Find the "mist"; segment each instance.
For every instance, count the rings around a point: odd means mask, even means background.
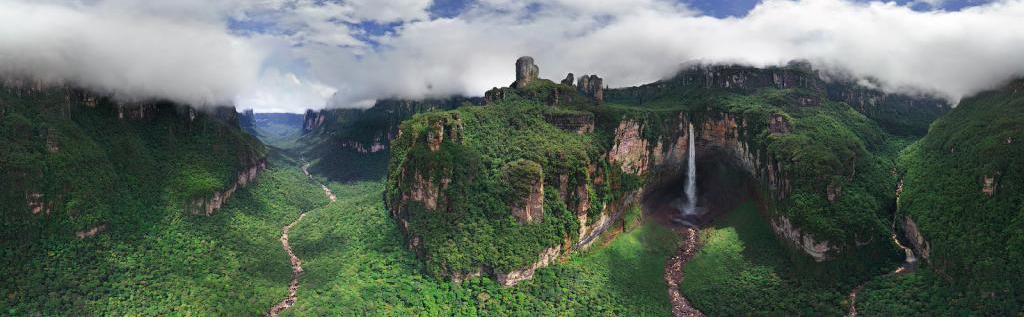
[[[735,63],[754,66],[782,65],[793,59],[805,59],[829,73],[870,79],[885,91],[932,94],[954,101],[1024,74],[1024,0],[1005,0],[955,11],[919,11],[892,3],[833,0],[767,0],[741,18],[714,18],[674,1],[648,0],[610,1],[553,0],[531,1],[479,0],[449,19],[430,15],[430,1],[400,0],[335,2],[266,0],[208,4],[204,1],[155,1],[99,0],[84,4],[77,1],[28,2],[15,0],[0,2],[0,18],[8,25],[0,30],[0,75],[25,76],[50,82],[68,82],[127,98],[164,98],[197,105],[230,103],[262,112],[300,112],[307,108],[366,107],[378,99],[440,97],[454,94],[478,96],[491,87],[509,85],[514,79],[514,60],[521,55],[533,55],[544,78],[561,79],[567,73],[600,75],[610,87],[639,85],[671,76],[686,63]],[[391,25],[375,32],[360,25]]]

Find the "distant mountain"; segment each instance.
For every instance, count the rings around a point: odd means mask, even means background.
[[[365,179],[380,179],[384,177],[389,154],[391,140],[396,137],[401,123],[419,113],[452,109],[465,105],[477,105],[483,102],[478,98],[451,97],[443,99],[431,99],[415,101],[391,99],[379,100],[373,107],[366,109],[327,109],[318,111],[308,110],[302,120],[302,136],[298,141],[301,152],[312,164],[310,171],[336,181],[349,181]],[[350,162],[362,162],[355,165]]]

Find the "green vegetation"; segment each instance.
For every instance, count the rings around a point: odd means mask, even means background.
[[[978,314],[964,297],[963,293],[928,269],[920,269],[914,273],[879,277],[866,284],[858,297],[857,309],[861,316],[968,316]]]
[[[579,229],[597,219],[605,206],[646,185],[650,177],[659,177],[661,166],[651,165],[648,174],[632,175],[607,159],[624,121],[635,122],[650,152],[657,144],[672,145],[688,121],[701,128],[698,137],[714,141],[716,129],[727,130],[732,123],[737,126],[738,139],[753,156],[749,163],[769,198],[766,220],[785,217],[804,234],[829,243],[829,263],[799,265],[791,276],[805,275],[819,277],[839,288],[853,286],[894,263],[898,256],[889,238],[896,190],[895,159],[904,140],[887,134],[878,124],[847,104],[829,100],[818,78],[800,67],[765,70],[738,68],[728,70],[753,82],[778,82],[770,72],[783,72],[781,80],[795,83],[783,89],[769,84],[730,88],[699,84],[704,75],[639,87],[608,91],[608,105],[598,105],[576,94],[567,86],[540,79],[523,90],[504,88],[488,92],[492,103],[483,107],[465,107],[451,111],[422,114],[403,124],[401,136],[394,141],[385,199],[399,221],[409,221],[407,235],[432,274],[439,276],[478,271],[480,267],[506,271],[530,265],[545,248],[577,242]],[[545,192],[545,218],[539,223],[520,225],[508,210],[524,197],[530,186],[520,180],[532,175],[543,175]],[[594,133],[577,133],[573,127],[576,121],[593,118]],[[577,216],[582,201],[590,203],[585,224]],[[586,184],[586,196],[558,188],[574,189]]]
[[[657,226],[646,226],[618,236],[607,246],[596,245],[591,251],[575,254],[566,262],[538,270],[534,278],[512,287],[502,287],[489,278],[470,279],[460,284],[439,280],[425,274],[425,266],[406,246],[401,232],[380,201],[381,183],[365,182],[347,185],[334,184],[330,186],[339,197],[339,201],[308,213],[304,220],[292,229],[291,244],[296,253],[303,261],[304,274],[297,304],[284,312],[284,316],[327,315],[350,316],[664,316],[670,315],[666,287],[662,278],[665,261],[674,251],[679,238],[672,232]]]
[[[800,106],[801,98],[824,98],[806,90],[764,88],[739,93],[727,90],[679,88],[644,100],[643,104],[610,104],[610,110],[587,109],[610,114],[599,114],[599,118],[640,120],[645,128],[645,138],[655,141],[664,136],[673,134],[675,118],[683,111],[697,124],[708,121],[722,121],[725,114],[746,125],[739,137],[751,147],[750,151],[760,151],[760,160],[777,162],[790,184],[788,198],[775,202],[771,212],[788,218],[795,226],[813,234],[817,240],[842,244],[843,248],[851,248],[855,241],[885,241],[889,230],[896,179],[890,172],[894,168],[897,149],[892,143],[895,139],[881,130],[877,124],[846,104],[827,101],[818,106]],[[771,133],[769,123],[773,117],[780,118],[789,126],[788,131]],[[827,188],[838,188],[835,201],[827,201]]]
[[[108,232],[89,239],[79,240],[48,239],[14,254],[4,254],[5,263],[3,276],[8,277],[2,289],[7,301],[6,312],[17,315],[41,314],[46,315],[171,315],[180,314],[238,316],[263,314],[271,306],[285,296],[291,276],[290,264],[278,240],[281,228],[295,219],[298,214],[327,203],[323,193],[296,168],[281,160],[275,160],[271,169],[265,172],[258,183],[237,193],[227,205],[212,216],[191,216],[172,206],[159,206],[135,210],[140,213],[159,214],[159,218],[137,223],[138,227],[112,225]]]
[[[398,133],[399,124],[418,113],[452,109],[457,107],[477,103],[476,99],[456,97],[443,99],[430,99],[417,101],[388,99],[379,101],[370,109],[325,109],[320,111],[318,115],[324,118],[322,125],[289,144],[289,149],[293,149],[311,162],[310,171],[331,180],[345,182],[367,180],[378,180],[386,176],[389,153],[386,147]]]
[[[958,308],[963,307],[983,315],[1015,315],[1024,310],[1024,191],[1024,106],[1024,96],[1018,93],[1022,81],[1017,81],[1006,88],[983,93],[963,100],[952,112],[935,122],[927,136],[907,149],[900,158],[900,167],[904,174],[904,190],[900,198],[899,215],[911,217],[930,246],[929,273],[918,276],[877,283],[878,293],[869,297],[884,303],[915,296],[925,299],[908,303],[905,308],[919,315],[940,311],[944,306],[928,306],[941,302],[951,294]],[[921,294],[902,294],[903,289],[920,290]],[[991,195],[986,193],[986,179],[991,180]]]
[[[101,99],[95,108],[85,106],[74,91],[54,90],[31,94],[17,93],[0,89],[0,190],[0,210],[4,210],[0,238],[0,292],[2,304],[0,314],[60,316],[113,315],[259,315],[284,296],[290,276],[288,261],[277,240],[282,226],[294,219],[298,212],[324,203],[323,193],[295,169],[276,159],[258,183],[236,193],[226,206],[211,216],[194,216],[184,210],[190,199],[208,197],[232,184],[241,170],[263,158],[265,150],[257,141],[239,131],[227,117],[200,112],[190,121],[187,109],[160,102],[146,109],[146,116],[129,120],[133,108],[126,108],[126,120],[118,120],[118,110],[112,102]],[[95,228],[100,234],[80,240],[75,233]],[[36,193],[42,208],[34,215],[29,205]]]
[[[815,265],[807,257],[797,256],[778,241],[755,205],[748,202],[724,216],[701,233],[702,249],[685,267],[685,277],[681,290],[694,306],[709,316],[837,316],[843,314],[845,307],[845,295],[854,286],[839,279],[822,274],[816,277],[808,267]],[[832,272],[848,276],[851,272]]]
[[[452,111],[421,114],[403,124],[403,135],[393,142],[391,169],[387,193],[389,202],[396,202],[400,194],[411,190],[417,181],[415,173],[432,184],[448,183],[437,200],[446,202],[444,212],[429,211],[421,202],[410,202],[407,209],[411,236],[421,237],[429,271],[437,275],[473,271],[482,266],[505,272],[523,267],[535,261],[542,250],[578,236],[579,223],[576,216],[567,206],[558,189],[559,175],[569,175],[571,189],[584,181],[596,190],[591,201],[602,204],[615,198],[603,187],[594,186],[587,173],[587,168],[598,154],[590,146],[592,136],[563,131],[545,120],[546,115],[582,113],[524,101],[515,101],[500,106],[478,107],[465,107]],[[545,183],[544,219],[538,223],[522,225],[512,216],[510,206],[521,201],[527,188],[518,189],[506,181],[506,170],[517,170],[518,165],[533,167],[532,174],[543,175]],[[443,142],[436,153],[424,144],[427,136],[444,134]],[[609,174],[607,186],[621,186],[621,177]]]
[[[291,149],[299,146],[297,140],[302,136],[303,128],[303,114],[279,113],[259,113],[253,115],[253,119],[252,126],[247,128],[251,133],[259,138],[264,144],[281,149]]]

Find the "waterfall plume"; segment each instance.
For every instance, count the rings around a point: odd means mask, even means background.
[[[696,187],[696,174],[695,151],[695,140],[693,123],[689,124],[688,136],[689,138],[688,145],[688,162],[687,181],[685,189],[686,199],[686,204],[682,214],[686,215],[694,215],[696,210],[696,202],[697,198]]]

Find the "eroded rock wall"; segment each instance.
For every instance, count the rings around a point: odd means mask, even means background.
[[[222,207],[233,195],[238,189],[243,188],[256,181],[257,177],[267,168],[267,164],[265,160],[261,160],[242,171],[237,177],[234,183],[230,186],[222,191],[218,191],[207,197],[194,199],[187,204],[186,211],[194,215],[211,215]]]

